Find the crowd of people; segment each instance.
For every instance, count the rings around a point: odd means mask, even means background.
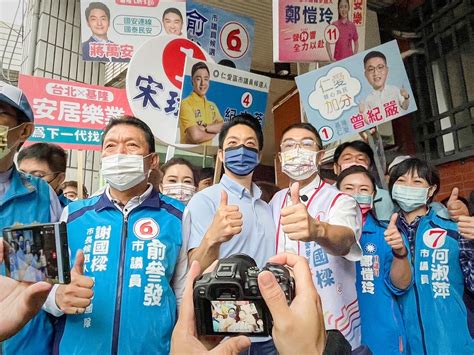
[[[29,223],[66,222],[71,260],[71,283],[52,286],[43,282],[31,284],[0,276],[0,336],[4,354],[35,353],[190,353],[199,352],[263,354],[341,353],[368,354],[474,354],[474,271],[474,217],[455,187],[445,205],[434,200],[441,184],[438,172],[429,163],[409,155],[395,159],[389,169],[388,191],[380,188],[374,175],[374,154],[365,141],[344,142],[334,151],[335,182],[321,178],[320,167],[325,152],[317,130],[309,123],[292,124],[283,132],[278,153],[282,171],[290,178],[289,187],[278,191],[274,185],[263,182],[255,183],[253,175],[260,161],[265,138],[257,119],[244,113],[223,124],[219,137],[218,159],[224,163],[221,178],[211,169],[198,170],[184,158],[174,158],[160,165],[151,128],[138,118],[128,117],[111,120],[102,136],[101,172],[107,186],[88,198],[86,190],[78,199],[77,183],[65,182],[67,155],[60,147],[42,142],[20,149],[35,127],[30,105],[20,89],[4,84],[0,91],[0,146],[0,228]],[[233,337],[218,344],[196,338],[192,291],[194,279],[205,269],[214,267],[216,260],[238,253],[250,255],[261,269],[269,261],[290,267],[296,280],[296,296],[289,306],[275,277],[267,270],[258,276],[259,289],[273,317],[272,337]],[[216,330],[234,332],[249,329],[258,334],[263,324],[258,313],[247,303],[213,303],[212,320]]]

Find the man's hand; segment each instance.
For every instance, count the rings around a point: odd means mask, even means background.
[[[76,259],[75,264],[71,272],[71,283],[67,285],[62,285],[58,287],[56,294],[56,304],[65,314],[83,314],[86,308],[90,305],[93,294],[92,288],[94,284],[93,280],[90,277],[84,276],[84,255],[81,249],[76,254]]]
[[[464,238],[474,240],[474,216],[459,216],[458,223],[459,232]]]
[[[452,191],[449,199],[447,203],[447,208],[450,216],[454,221],[459,222],[459,218],[462,216],[469,216],[469,211],[467,207],[462,201],[458,199],[459,195],[459,190],[456,186]]]
[[[290,266],[293,270],[296,287],[296,296],[289,307],[286,298],[280,286],[271,272],[267,271],[261,272],[258,277],[258,282],[261,293],[273,317],[273,325],[272,336],[279,355],[294,354],[322,354],[324,350],[326,341],[326,335],[321,300],[314,286],[309,266],[305,258],[288,253],[283,253],[270,258],[269,262]]]
[[[226,191],[222,189],[220,204],[216,212],[213,220],[206,234],[206,236],[211,244],[220,244],[229,240],[234,236],[241,232],[243,223],[242,215],[237,205],[228,205],[228,195]]]
[[[300,202],[299,189],[299,183],[293,183],[290,188],[290,190],[292,205],[285,207],[281,210],[281,218],[280,222],[284,233],[292,240],[298,240],[306,242],[310,241],[314,241],[316,237],[324,236],[325,232],[323,224],[313,218],[308,214],[306,206]]]
[[[231,338],[225,341],[210,351],[197,339],[196,334],[194,309],[193,298],[193,286],[194,280],[200,273],[200,267],[198,262],[194,261],[191,266],[187,276],[186,285],[178,320],[173,332],[171,342],[171,347],[170,354],[224,354],[222,355],[238,354],[246,349],[250,346],[250,339],[245,336],[240,336]]]
[[[404,87],[403,85],[400,90],[400,94],[405,100],[409,99],[409,94],[408,92]]]
[[[398,213],[393,213],[388,226],[384,233],[385,240],[389,245],[392,249],[394,253],[401,256],[407,254],[407,250],[402,236],[397,227],[396,224],[398,217]]]
[[[0,342],[14,335],[40,310],[48,295],[51,289],[52,285],[45,282],[41,282],[33,284],[24,282],[20,282],[0,275]]]

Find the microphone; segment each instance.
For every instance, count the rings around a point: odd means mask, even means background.
[[[300,198],[303,202],[307,202],[308,200],[308,196],[307,195],[304,195],[300,196]]]

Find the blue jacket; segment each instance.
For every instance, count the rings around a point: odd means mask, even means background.
[[[457,230],[457,224],[449,220],[439,217],[434,209],[430,209],[427,215],[419,220],[414,240],[410,245],[409,257],[414,268],[414,284],[411,289],[399,298],[406,330],[409,354],[454,354],[458,355],[474,353],[474,342],[468,331],[466,307],[463,301],[464,281],[459,259],[459,234]],[[398,227],[407,239],[410,231],[399,219]]]
[[[398,354],[405,353],[406,343],[405,331],[400,309],[396,299],[397,295],[403,294],[406,290],[400,290],[391,282],[390,271],[393,258],[392,249],[386,242],[384,238],[385,225],[378,221],[369,213],[363,228],[360,243],[363,254],[361,261],[356,263],[357,279],[356,283],[361,317],[362,333],[362,343],[370,348],[374,355],[383,354]]]
[[[62,208],[66,207],[68,205],[73,201],[69,199],[61,193],[61,194],[58,195],[58,199]]]
[[[0,233],[5,228],[16,224],[47,223],[51,222],[50,207],[50,189],[48,184],[43,180],[30,175],[26,175],[19,172],[13,167],[10,185],[7,191],[0,199]],[[40,311],[22,330],[13,337],[3,343],[3,355],[14,354],[46,354],[51,353],[53,341],[53,328],[49,317],[46,312]],[[2,273],[4,273],[3,266]]]
[[[82,249],[85,257],[84,274],[94,279],[94,297],[85,314],[64,316],[59,327],[54,350],[64,354],[117,354],[169,354],[171,334],[176,320],[176,298],[170,285],[182,242],[181,231],[181,219],[184,206],[179,202],[152,190],[151,195],[125,217],[108,198],[105,192],[101,195],[69,204],[68,225],[68,238],[71,255],[75,257],[77,250]]]

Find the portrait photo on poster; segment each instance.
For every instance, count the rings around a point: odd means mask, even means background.
[[[256,117],[263,127],[268,93],[270,85],[270,78],[225,66],[187,57],[185,66],[182,96],[179,114],[177,144],[196,144],[208,146],[218,146],[218,135],[224,123],[230,120],[235,116],[246,112]]]
[[[149,39],[153,37],[169,34],[186,37],[184,28],[186,21],[186,2],[182,0],[153,1],[133,2],[122,0],[103,0],[99,1],[81,0],[81,20],[82,58],[86,61],[113,62],[129,62],[138,47]]]

